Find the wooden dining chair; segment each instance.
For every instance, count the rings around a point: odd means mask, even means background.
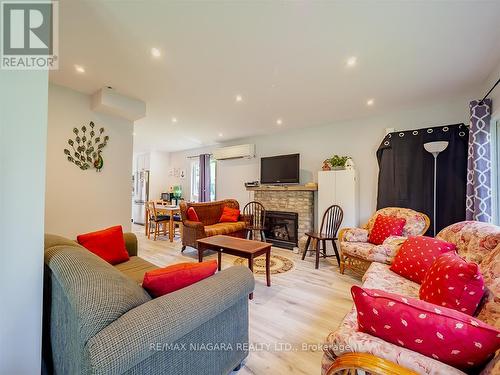
[[[246,224],[245,228],[246,232],[246,239],[254,239],[254,233],[258,231],[260,234],[260,238],[262,242],[266,242],[266,239],[264,231],[265,229],[265,218],[266,212],[264,206],[260,203],[256,201],[248,202],[243,209],[243,214],[244,220]]]
[[[337,261],[340,267],[340,259],[339,254],[335,240],[337,240],[337,233],[343,219],[343,211],[341,207],[337,205],[331,205],[325,212],[323,216],[319,232],[306,232],[307,240],[304,251],[302,255],[302,259],[303,261],[311,243],[313,244],[311,251],[315,251],[316,258],[315,261],[315,268],[319,269],[319,264],[320,250],[324,258],[331,255],[326,255],[326,242],[331,240]]]
[[[158,215],[155,205],[154,201],[146,202],[146,207],[148,219],[148,226],[147,235],[149,240],[152,233],[154,234],[154,238],[155,242],[158,235],[160,231],[160,227],[163,226],[163,234],[166,235],[167,233],[167,225],[169,221],[169,216],[165,215]]]

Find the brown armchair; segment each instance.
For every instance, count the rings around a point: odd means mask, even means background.
[[[243,238],[245,237],[245,223],[241,215],[238,222],[218,223],[225,205],[231,208],[239,209],[239,202],[233,199],[220,200],[222,201],[198,203],[193,203],[182,201],[180,204],[181,217],[183,226],[182,239],[182,252],[188,245],[197,249],[197,240],[203,238],[218,235],[225,235]],[[196,222],[187,219],[187,211],[189,207],[194,207],[200,221]]]

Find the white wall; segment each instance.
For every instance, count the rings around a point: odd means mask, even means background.
[[[0,374],[39,374],[41,362],[41,328],[43,272],[44,199],[45,183],[45,155],[47,123],[47,103],[48,73],[41,71],[10,71],[0,70],[0,213],[0,295],[2,300],[0,306]]]
[[[500,83],[492,92],[488,97],[492,99],[492,118],[496,119],[500,118]],[[477,98],[481,100],[484,95],[493,85],[500,77],[500,61],[499,63],[492,73],[489,76],[485,82],[480,93],[480,97]]]
[[[321,169],[322,161],[333,154],[348,155],[353,157],[359,174],[360,202],[360,222],[366,221],[376,208],[378,166],[375,153],[385,134],[384,128],[393,128],[403,130],[463,122],[467,123],[468,103],[473,95],[465,94],[456,97],[440,100],[368,118],[339,122],[326,126],[286,130],[272,135],[253,137],[230,142],[222,145],[255,143],[257,158],[249,160],[228,160],[217,162],[217,199],[236,198],[244,205],[250,198],[244,187],[243,182],[259,179],[259,157],[298,152],[301,156],[301,183],[317,180],[317,172]],[[171,166],[189,170],[189,160],[185,157],[205,152],[210,152],[219,145],[200,149],[173,153],[170,156]],[[186,180],[170,179],[170,184],[182,184],[185,191],[189,190],[190,178],[189,173]]]
[[[46,213],[45,218],[46,232],[73,238],[78,234],[115,225],[122,225],[125,232],[131,229],[131,206],[133,138],[133,122],[120,118],[93,112],[90,108],[90,96],[56,85],[49,85],[49,99],[46,184]],[[104,166],[99,173],[92,169],[83,171],[66,159],[63,150],[68,147],[67,140],[74,137],[72,129],[84,125],[88,126],[90,121],[94,122],[97,128],[104,127],[105,133],[110,139],[103,151]]]
[[[169,153],[163,152],[154,151],[150,153],[150,159],[149,171],[150,169],[149,186],[150,186],[149,193],[150,200],[157,200],[161,198],[161,193],[169,191],[168,178],[168,173],[170,165],[170,160]]]
[[[493,203],[493,223],[500,225],[500,174],[498,173],[500,164],[500,133],[499,129],[500,119],[500,83],[488,97],[492,99],[492,129],[491,127],[493,141],[491,150],[493,155],[492,159],[493,179],[492,183],[493,185],[492,193]],[[500,61],[499,63],[483,84],[479,93],[476,99],[481,99],[491,88],[500,77]]]

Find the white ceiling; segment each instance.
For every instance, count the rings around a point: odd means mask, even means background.
[[[213,1],[198,2],[156,1],[97,1],[65,0],[60,2],[60,70],[51,72],[51,81],[89,94],[108,84],[119,92],[147,102],[147,116],[135,124],[135,151],[160,150],[174,151],[252,135],[270,133],[289,128],[325,125],[338,120],[359,117],[424,100],[458,93],[482,83],[500,60],[500,1],[357,2]],[[161,59],[154,59],[149,52],[153,46],[163,51]],[[358,63],[354,68],[346,68],[346,59],[356,55]],[[74,64],[84,65],[86,73],[75,73]],[[375,98],[375,106],[367,107],[366,100]],[[241,103],[234,102],[237,94],[244,96]],[[276,125],[277,118],[283,118],[283,126]],[[171,117],[177,117],[178,123],[172,123]]]

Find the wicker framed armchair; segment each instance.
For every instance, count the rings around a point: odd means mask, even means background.
[[[430,225],[430,220],[427,215],[408,208],[391,207],[387,207],[377,211],[369,220],[367,224],[361,228],[342,228],[339,233],[339,239],[341,254],[340,272],[343,274],[346,269],[350,269],[359,274],[363,274],[372,262],[391,264],[398,249],[407,236],[416,235],[423,235],[428,229]],[[374,224],[376,218],[378,214],[389,216],[394,216],[407,219],[403,231],[403,237],[390,236],[382,245],[375,245],[368,242],[369,235]]]
[[[217,235],[224,235],[245,238],[246,231],[245,230],[246,224],[240,215],[239,222],[227,222],[219,223],[224,206],[232,208],[239,209],[239,204],[237,200],[231,199],[212,202],[194,203],[182,201],[180,205],[181,216],[183,228],[182,235],[182,251],[188,246],[197,248],[197,240],[207,237]],[[190,207],[194,207],[200,221],[197,222],[188,220],[187,215],[187,211]]]

